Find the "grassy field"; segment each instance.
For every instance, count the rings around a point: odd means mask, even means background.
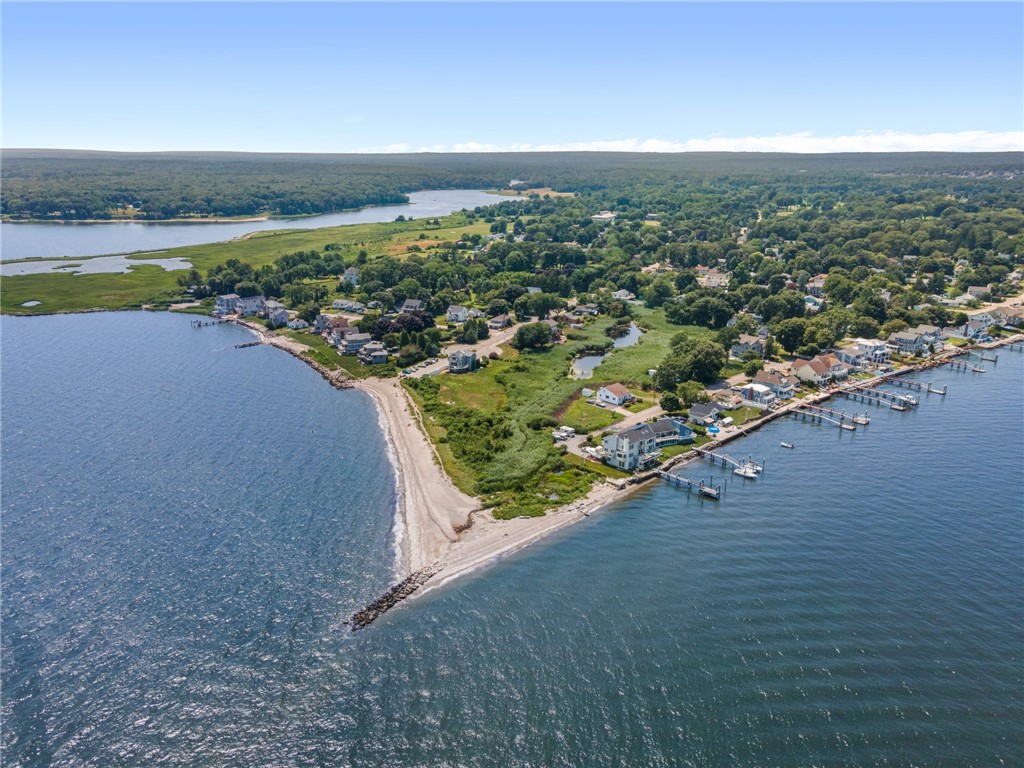
[[[303,250],[323,250],[327,244],[337,243],[342,253],[353,256],[365,248],[372,256],[385,254],[404,255],[412,244],[425,249],[431,242],[454,241],[475,233],[486,234],[490,227],[481,220],[468,225],[462,213],[441,218],[442,227],[428,226],[425,221],[374,223],[305,230],[279,230],[254,233],[245,238],[218,243],[176,248],[159,252],[159,258],[184,258],[201,272],[232,258],[258,266],[272,263],[282,255]],[[137,309],[145,304],[165,306],[172,301],[188,298],[176,283],[180,271],[167,272],[157,265],[141,265],[124,274],[75,275],[64,273],[48,273],[5,277],[0,283],[0,309],[3,313],[24,315],[82,311],[93,309]],[[153,258],[154,254],[138,253],[128,258]],[[41,301],[38,307],[22,307],[26,301]],[[75,259],[68,263],[81,263],[84,259]]]
[[[603,429],[621,420],[622,416],[607,408],[601,408],[587,403],[585,399],[581,397],[573,400],[560,417],[556,416],[561,423],[571,427],[581,434]]]

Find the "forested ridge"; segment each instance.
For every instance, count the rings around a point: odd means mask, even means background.
[[[790,179],[799,186],[818,184],[838,195],[870,178],[877,189],[906,189],[906,179],[965,178],[998,180],[1021,174],[1024,157],[1021,153],[921,153],[801,155],[754,153],[538,153],[366,155],[362,154],[122,153],[57,150],[6,149],[2,153],[2,193],[0,210],[6,218],[78,220],[130,217],[147,221],[184,217],[289,216],[330,212],[370,205],[407,202],[407,193],[426,189],[505,188],[515,179],[525,187],[550,187],[559,191],[598,192],[634,185],[708,184],[710,189],[730,179],[755,188],[762,182]],[[885,178],[900,178],[900,184],[886,186]],[[751,203],[764,203],[752,194]]]

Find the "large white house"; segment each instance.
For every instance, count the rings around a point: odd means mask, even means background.
[[[631,470],[643,467],[657,460],[660,453],[657,449],[657,437],[651,426],[647,424],[641,424],[604,438],[602,445],[605,451],[605,462],[620,469]]]

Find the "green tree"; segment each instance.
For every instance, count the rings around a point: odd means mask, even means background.
[[[800,318],[791,318],[782,321],[773,327],[773,333],[778,342],[788,351],[792,352],[802,343],[807,326],[807,322]]]
[[[674,393],[670,391],[664,393],[660,400],[660,405],[666,413],[676,413],[682,410],[682,404],[679,397]]]

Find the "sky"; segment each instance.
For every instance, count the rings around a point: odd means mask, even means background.
[[[1024,146],[1024,3],[927,2],[521,3],[204,3],[24,3],[4,1],[0,6],[2,34],[1,146],[131,151],[218,150],[277,152],[363,152],[581,150],[666,151],[724,150],[783,151],[1023,150]]]

